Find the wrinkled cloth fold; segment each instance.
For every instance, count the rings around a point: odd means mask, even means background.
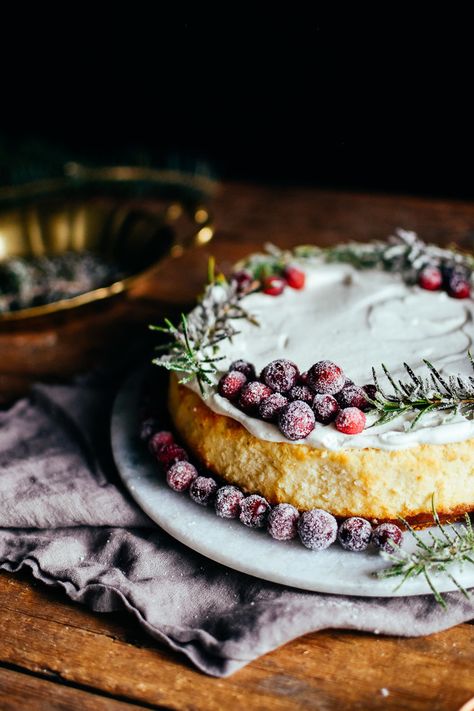
[[[457,593],[447,594],[448,608],[444,611],[430,595],[407,598],[358,598],[299,591],[246,576],[209,561],[170,538],[136,506],[120,484],[109,448],[109,426],[113,387],[83,384],[67,386],[37,386],[29,399],[21,400],[6,412],[0,412],[0,567],[13,572],[26,569],[44,583],[61,587],[70,598],[99,612],[128,611],[152,637],[185,654],[201,670],[216,677],[229,675],[261,655],[302,634],[330,627],[406,636],[427,635],[474,618],[474,602]]]

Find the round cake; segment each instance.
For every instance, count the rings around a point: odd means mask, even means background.
[[[253,255],[238,267],[230,281],[214,277],[197,308],[173,332],[174,343],[158,363],[174,371],[170,379],[169,408],[173,424],[188,449],[209,470],[248,493],[261,494],[271,503],[288,503],[300,510],[323,509],[338,517],[359,516],[373,520],[392,520],[403,517],[414,523],[431,519],[433,503],[444,519],[474,510],[474,374],[469,352],[474,336],[474,304],[470,295],[472,258],[423,244],[411,233],[401,233],[393,240],[367,245],[344,245],[325,250],[305,246],[288,253],[273,249],[267,254]]]

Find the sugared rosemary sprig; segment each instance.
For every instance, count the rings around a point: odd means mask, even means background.
[[[452,416],[459,414],[469,420],[474,419],[474,376],[463,377],[459,375],[452,375],[445,378],[439,372],[429,361],[423,360],[429,371],[429,377],[421,377],[415,374],[408,364],[404,363],[409,379],[405,381],[400,380],[396,381],[387,368],[382,364],[382,368],[392,387],[393,391],[388,394],[381,386],[374,368],[372,369],[374,381],[377,391],[372,403],[375,410],[379,416],[372,426],[384,424],[406,413],[416,413],[410,424],[410,429],[414,428],[423,416],[433,411],[442,411],[448,413]],[[470,351],[467,355],[474,369],[474,362]]]
[[[465,521],[463,525],[453,526],[442,525],[432,499],[432,506],[433,520],[436,525],[437,536],[429,530],[431,542],[427,544],[405,519],[400,519],[414,537],[416,542],[416,550],[410,553],[395,545],[394,553],[381,552],[382,557],[391,563],[390,567],[378,572],[376,576],[382,578],[403,577],[396,589],[397,591],[408,579],[422,575],[430,588],[437,602],[443,607],[447,607],[446,602],[436,587],[430,574],[442,572],[447,575],[457,588],[470,600],[470,594],[454,576],[448,568],[454,564],[462,565],[467,562],[474,565],[474,530],[469,515],[465,513]]]
[[[221,341],[232,338],[239,333],[232,322],[244,318],[257,325],[255,318],[242,306],[242,296],[236,284],[229,282],[221,275],[214,275],[214,263],[209,263],[209,277],[211,281],[206,288],[198,304],[188,317],[182,314],[180,324],[176,326],[166,318],[164,326],[150,326],[150,329],[168,334],[171,340],[156,348],[163,353],[152,361],[152,363],[181,374],[180,383],[186,383],[196,378],[202,395],[206,396],[206,385],[212,385],[211,375],[218,371],[217,363],[223,359],[219,354],[219,345]]]

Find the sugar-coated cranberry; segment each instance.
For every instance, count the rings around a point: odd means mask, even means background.
[[[388,553],[393,553],[396,551],[396,547],[401,545],[403,534],[402,530],[395,524],[387,522],[379,525],[374,529],[372,536],[372,541],[376,547]]]
[[[221,396],[229,400],[233,400],[237,399],[243,387],[247,382],[247,378],[242,372],[235,370],[230,370],[229,372],[224,374],[220,379],[218,385],[218,391]]]
[[[307,403],[311,405],[314,399],[314,393],[309,386],[300,384],[296,384],[288,391],[288,396],[291,401],[300,400]]]
[[[280,393],[274,393],[268,397],[259,404],[258,413],[263,420],[271,422],[276,422],[281,411],[288,403],[288,399]]]
[[[298,523],[298,534],[303,545],[312,550],[323,550],[329,547],[336,540],[337,534],[337,522],[334,516],[327,512],[321,509],[312,509],[301,514]]]
[[[299,374],[299,370],[295,363],[286,359],[278,359],[271,362],[263,368],[261,375],[261,380],[276,392],[286,392],[296,384]]]
[[[184,449],[175,443],[170,443],[172,444],[164,445],[156,454],[156,459],[166,472],[175,462],[182,461],[188,461],[188,454]]]
[[[244,498],[243,492],[235,486],[228,485],[218,489],[215,500],[215,509],[218,516],[222,518],[232,519],[236,518],[240,515],[241,503]]]
[[[351,407],[340,410],[337,416],[335,422],[336,429],[344,434],[353,435],[361,433],[364,429],[366,424],[366,415],[359,409],[355,407]]]
[[[312,407],[316,421],[326,425],[333,421],[336,417],[340,409],[339,405],[335,397],[329,395],[317,394],[313,400]]]
[[[165,447],[169,445],[174,444],[174,438],[172,433],[168,431],[160,431],[154,433],[149,440],[148,445],[150,451],[155,457]]]
[[[178,492],[183,492],[189,489],[190,485],[198,476],[198,472],[194,465],[187,461],[178,461],[169,468],[166,475],[166,479],[169,487]]]
[[[256,380],[256,373],[255,368],[253,364],[245,360],[240,359],[233,362],[229,367],[229,371],[238,371],[244,374],[248,381]]]
[[[239,517],[240,521],[245,525],[251,528],[261,528],[265,527],[270,509],[270,505],[265,498],[259,495],[253,494],[241,500],[241,509]]]
[[[418,282],[420,287],[426,290],[432,291],[437,290],[441,287],[443,280],[442,272],[437,266],[429,265],[422,268],[418,275]]]
[[[286,286],[286,280],[281,277],[275,275],[266,277],[263,282],[263,292],[268,295],[274,296],[278,296],[282,294]]]
[[[298,384],[307,385],[308,373],[309,372],[305,371],[301,373],[300,374],[298,380]]]
[[[156,433],[159,429],[160,425],[158,419],[154,417],[148,417],[142,421],[140,425],[139,438],[144,442],[148,442],[152,435]]]
[[[280,430],[288,439],[293,440],[303,439],[309,435],[313,430],[315,426],[315,416],[313,411],[307,403],[298,400],[290,403],[280,412],[278,419],[278,425]]]
[[[287,283],[291,288],[299,290],[304,288],[305,282],[306,277],[304,272],[296,266],[288,265],[284,270],[283,274],[285,278]]]
[[[296,537],[298,531],[297,527],[299,516],[298,510],[292,505],[284,503],[276,506],[272,509],[268,517],[267,528],[268,532],[274,539],[282,541],[290,540]]]
[[[373,384],[367,384],[363,386],[362,386],[368,397],[372,400],[374,400],[377,392],[377,387]]]
[[[449,280],[447,290],[449,295],[454,298],[461,299],[469,298],[471,292],[471,288],[470,281],[454,273]]]
[[[371,540],[372,534],[372,529],[371,524],[367,520],[360,517],[351,517],[344,521],[339,528],[338,535],[338,540],[343,548],[350,551],[357,552],[365,550],[368,546]]]
[[[213,499],[217,489],[217,482],[211,477],[198,476],[191,484],[189,491],[191,499],[195,502],[203,506],[209,505]]]
[[[324,360],[318,362],[311,367],[308,372],[308,385],[314,389],[317,393],[324,394],[335,394],[341,390],[345,383],[345,376],[341,368],[336,364],[328,360]]]
[[[345,385],[343,389],[335,396],[341,408],[355,407],[364,410],[370,407],[367,398],[367,394],[363,388],[351,383],[350,385]]]
[[[244,293],[248,291],[253,288],[254,280],[252,274],[246,270],[239,270],[241,271],[234,272],[231,276],[231,281],[236,285],[239,292]]]
[[[261,402],[272,394],[272,390],[266,385],[258,381],[253,381],[246,384],[241,390],[238,402],[240,408],[249,413],[253,413],[256,412]]]

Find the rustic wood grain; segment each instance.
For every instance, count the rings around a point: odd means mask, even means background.
[[[375,637],[347,632],[323,632],[305,636],[258,660],[228,679],[211,679],[192,669],[183,657],[161,648],[149,638],[138,632],[126,615],[95,615],[66,601],[62,594],[1,574],[0,579],[0,604],[2,624],[0,639],[0,663],[31,672],[47,680],[62,681],[93,693],[94,689],[127,702],[176,709],[208,709],[212,711],[250,707],[256,711],[295,709],[394,709],[444,711],[456,709],[474,694],[474,626],[464,625],[429,637],[410,639]]]

